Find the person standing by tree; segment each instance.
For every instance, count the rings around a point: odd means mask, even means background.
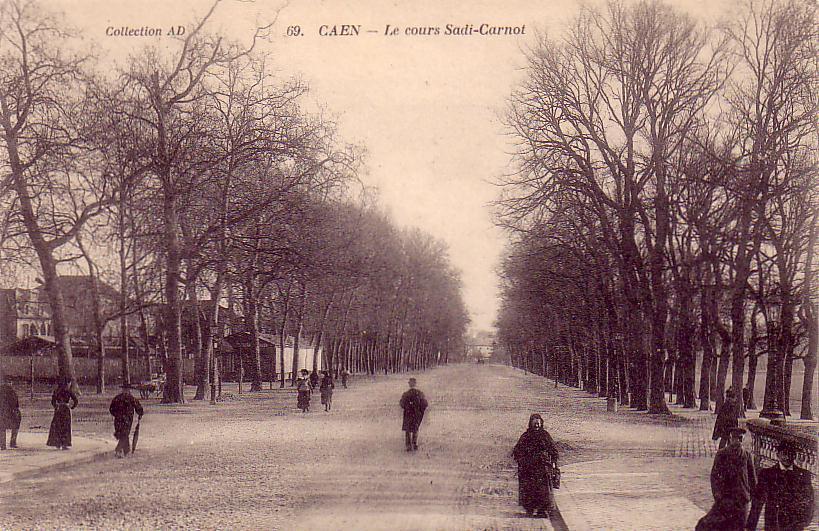
[[[325,407],[325,411],[331,411],[334,384],[333,380],[329,372],[325,370],[320,386],[321,402]]]
[[[719,439],[719,449],[723,448],[727,445],[729,431],[738,426],[739,410],[739,406],[733,388],[729,388],[725,393],[725,399],[717,414],[712,437],[713,441]]]
[[[53,391],[51,403],[54,409],[54,413],[46,445],[66,450],[72,446],[71,431],[71,410],[75,408],[78,404],[78,398],[73,388],[71,380],[66,378],[61,378],[60,382]]]
[[[299,373],[300,375],[297,379],[296,383],[297,391],[297,407],[302,410],[303,413],[309,412],[310,399],[312,390],[309,379],[309,372],[305,369],[301,369]]]
[[[116,457],[121,458],[125,457],[131,452],[130,443],[130,434],[135,412],[140,420],[144,413],[141,403],[131,394],[127,385],[123,384],[121,393],[115,396],[110,404],[109,411],[114,418],[114,437],[119,441],[115,450]]]
[[[751,493],[756,487],[756,474],[751,455],[742,448],[742,438],[745,432],[744,428],[734,427],[728,431],[728,445],[717,452],[710,476],[712,492],[714,499],[713,507],[698,521],[695,531],[743,531],[748,516]]]
[[[6,450],[6,438],[5,434],[6,430],[11,430],[9,445],[10,448],[17,448],[17,437],[21,421],[21,415],[18,397],[12,386],[6,381],[4,377],[0,386],[0,430],[2,430],[2,439],[0,439],[0,450]]]
[[[345,368],[341,370],[341,382],[344,389],[347,389],[347,384],[349,375],[349,371]]]
[[[549,433],[544,429],[542,417],[538,414],[532,414],[529,419],[528,429],[522,434],[513,450],[513,457],[518,465],[519,495],[519,504],[525,508],[530,517],[537,511],[538,516],[548,517],[551,507],[551,477],[553,469],[557,467],[558,453],[556,447]]]
[[[759,472],[757,487],[754,492],[751,510],[746,526],[747,530],[755,530],[763,505],[765,506],[765,529],[774,531],[803,530],[812,522],[814,506],[814,495],[810,472],[795,465],[796,449],[790,441],[781,441],[777,447],[777,458],[779,462],[773,467],[765,468]]]
[[[428,407],[428,403],[424,395],[420,390],[416,389],[417,381],[415,378],[409,378],[408,383],[410,389],[404,392],[400,400],[400,405],[403,410],[403,420],[402,429],[405,433],[405,439],[406,451],[413,451],[418,449],[417,439],[418,431],[426,409]]]

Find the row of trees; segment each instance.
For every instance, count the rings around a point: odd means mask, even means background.
[[[148,344],[149,307],[163,308],[158,328],[167,378],[164,401],[182,402],[183,305],[193,307],[198,397],[203,398],[212,377],[214,335],[223,333],[219,303],[200,308],[199,299],[227,300],[253,339],[252,389],[261,389],[258,333],[265,329],[298,338],[310,332],[332,360],[366,356],[368,370],[399,370],[436,363],[461,336],[467,323],[457,273],[449,266],[445,247],[424,234],[397,230],[377,209],[365,191],[356,194],[360,151],[339,141],[332,121],[303,109],[307,88],[301,81],[276,79],[255,45],[270,27],[258,27],[245,44],[208,32],[207,25],[219,3],[168,47],[145,47],[118,65],[97,63],[60,17],[27,0],[13,0],[0,5],[0,121],[2,154],[0,268],[31,260],[39,270],[50,307],[61,376],[74,379],[70,336],[58,280],[58,265],[68,263],[90,275],[96,302],[101,280],[119,287],[120,301],[115,309],[94,304],[96,344],[102,370],[105,327],[114,319],[120,322],[124,382],[129,382],[129,316],[139,315],[139,333]]]
[[[711,27],[661,2],[611,3],[603,10],[583,9],[559,41],[544,38],[528,53],[528,76],[512,97],[507,120],[517,144],[517,172],[501,180],[502,196],[497,202],[498,220],[513,235],[509,255],[503,266],[503,297],[498,334],[519,365],[619,399],[639,410],[668,412],[664,391],[674,391],[680,404],[708,409],[713,398],[720,403],[731,366],[729,385],[738,390],[755,386],[757,357],[767,353],[764,416],[787,412],[793,362],[803,360],[805,371],[801,416],[810,419],[817,346],[816,265],[814,261],[817,228],[816,151],[817,40],[814,4],[798,0],[747,2],[728,20]],[[695,389],[698,353],[701,357],[699,388]]]

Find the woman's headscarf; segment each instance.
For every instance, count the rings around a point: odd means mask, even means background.
[[[530,416],[528,423],[528,429],[533,429],[532,422],[536,419],[540,420],[540,427],[537,429],[543,429],[544,423],[543,419],[540,414],[535,413],[531,415]]]

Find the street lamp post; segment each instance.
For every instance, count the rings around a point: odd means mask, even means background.
[[[768,418],[772,424],[785,424],[784,405],[782,401],[782,394],[784,386],[784,379],[782,358],[785,354],[782,349],[781,338],[782,334],[780,317],[781,301],[779,297],[774,296],[768,299],[769,305],[767,318],[768,358],[766,372],[765,392],[763,402],[763,408],[760,414],[760,418]]]

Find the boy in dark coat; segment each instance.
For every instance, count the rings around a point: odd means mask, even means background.
[[[5,434],[6,430],[11,430],[9,445],[12,448],[17,448],[17,437],[21,421],[21,414],[19,406],[18,396],[10,384],[4,382],[0,387],[0,430],[2,430],[2,437],[0,440],[0,450],[6,450],[6,438]]]
[[[754,493],[751,511],[746,527],[749,531],[756,529],[762,506],[765,505],[765,529],[777,531],[804,530],[812,521],[814,506],[814,495],[810,472],[795,465],[796,449],[789,441],[781,441],[777,448],[777,457],[779,461],[775,466],[763,469],[759,473],[758,483]]]
[[[420,390],[416,389],[417,382],[415,378],[410,378],[408,382],[410,389],[403,394],[400,400],[400,405],[403,410],[403,420],[402,429],[405,433],[405,437],[406,451],[418,450],[417,437],[417,433],[425,411],[429,404]]]
[[[115,455],[119,458],[125,457],[131,452],[130,443],[130,434],[135,412],[140,420],[144,413],[143,408],[140,403],[130,392],[128,386],[123,386],[121,393],[114,397],[109,407],[109,411],[114,418],[114,436],[118,439],[118,444],[115,450]]]
[[[696,527],[696,531],[743,531],[747,519],[751,494],[756,486],[756,474],[750,453],[742,448],[742,437],[746,431],[742,428],[736,427],[730,429],[728,433],[728,443],[726,447],[718,451],[715,457],[710,477],[714,504],[706,515],[700,519]]]

